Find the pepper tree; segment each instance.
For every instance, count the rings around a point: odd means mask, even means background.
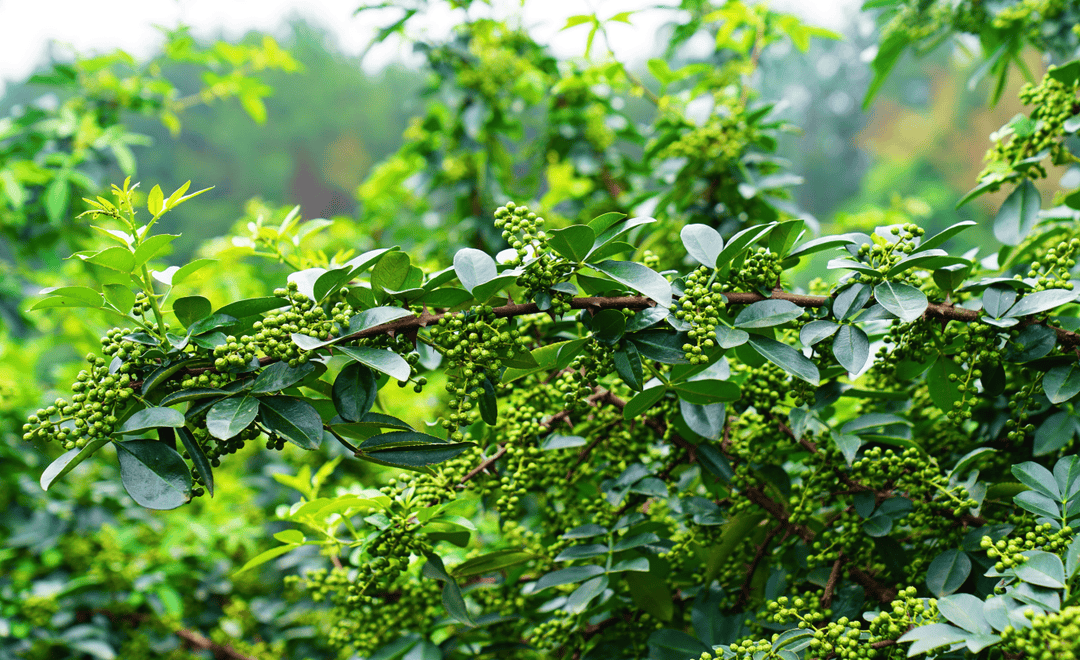
[[[1078,545],[1072,525],[1080,514],[1080,459],[1074,454],[1080,337],[1073,277],[1080,240],[1080,191],[1059,191],[1047,210],[1036,184],[1048,166],[1075,163],[1080,66],[1071,4],[1032,1],[992,12],[981,3],[879,3],[886,37],[872,66],[881,79],[906,47],[938,34],[975,33],[988,47],[988,71],[1030,43],[1060,58],[1020,94],[1032,108],[995,134],[986,170],[964,203],[989,190],[1009,190],[992,225],[997,245],[957,249],[973,221],[929,231],[917,221],[831,235],[801,217],[785,189],[796,180],[771,153],[784,126],[751,87],[762,53],[773,43],[832,36],[758,5],[683,1],[666,57],[650,61],[646,81],[611,56],[562,62],[513,23],[475,17],[469,2],[448,41],[418,44],[432,66],[431,102],[402,147],[359,191],[376,238],[393,240],[396,218],[446,217],[434,230],[445,243],[465,243],[441,262],[438,244],[375,247],[356,256],[304,253],[305,224],[293,212],[277,227],[253,223],[250,244],[285,261],[290,243],[310,266],[294,270],[271,295],[214,306],[206,297],[182,294],[185,279],[211,261],[155,269],[172,236],[152,232],[157,219],[200,193],[114,186],[112,199],[87,200],[89,217],[116,245],[78,256],[103,274],[104,286],[48,290],[38,307],[91,308],[119,318],[66,397],[37,411],[23,428],[25,440],[58,442],[66,451],[41,476],[45,489],[108,445],[115,449],[124,487],[137,505],[167,510],[214,491],[214,469],[249,443],[332,452],[372,465],[371,480],[320,492],[338,459],[278,479],[300,493],[272,547],[239,569],[246,572],[306,546],[317,546],[331,566],[289,578],[296,595],[328,603],[322,634],[344,657],[715,658],[1076,658]],[[566,29],[588,29],[589,50],[606,48],[611,25],[634,17],[573,16]],[[684,46],[703,33],[717,45],[702,61],[688,61]],[[649,124],[628,119],[626,97],[655,105]],[[415,7],[381,33],[408,35]],[[411,406],[432,414],[424,424],[389,413]]]

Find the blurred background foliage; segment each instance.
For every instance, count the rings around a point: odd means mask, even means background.
[[[42,63],[41,76],[7,86],[0,109],[0,179],[7,196],[0,212],[0,460],[0,658],[112,657],[334,657],[316,636],[311,606],[290,602],[281,591],[282,575],[317,557],[295,556],[241,576],[232,575],[274,531],[273,511],[298,499],[272,475],[325,462],[325,452],[279,454],[259,450],[219,471],[219,496],[164,515],[131,507],[113,469],[99,463],[45,495],[35,480],[49,460],[44,447],[18,439],[26,413],[58,396],[50,387],[73,380],[79,356],[96,347],[100,320],[66,312],[26,315],[27,299],[42,287],[95,280],[93,268],[62,257],[97,240],[86,234],[60,232],[61,219],[82,210],[80,197],[129,174],[170,191],[192,177],[196,188],[213,185],[214,191],[169,215],[160,231],[182,234],[169,261],[179,265],[198,255],[219,258],[226,277],[193,277],[189,293],[219,303],[264,294],[280,284],[289,267],[245,259],[252,250],[291,249],[288,240],[251,241],[280,223],[297,203],[303,218],[344,219],[332,225],[312,224],[305,245],[330,259],[344,250],[360,252],[374,246],[373,234],[387,233],[404,245],[432,242],[431,255],[446,258],[477,216],[472,209],[438,206],[441,224],[424,221],[439,201],[386,195],[422,174],[421,155],[398,152],[439,88],[431,73],[397,64],[370,75],[318,25],[294,20],[271,41],[252,33],[236,44],[202,43],[183,32],[172,33],[165,53],[144,63],[122,53],[66,64]],[[762,99],[781,103],[776,116],[803,130],[781,135],[775,154],[806,183],[793,189],[794,202],[832,232],[854,231],[919,217],[931,233],[961,220],[978,220],[981,227],[964,235],[974,247],[989,230],[987,220],[1006,194],[986,195],[957,211],[955,203],[979,176],[988,135],[1022,110],[1015,96],[1023,78],[1014,71],[996,105],[986,103],[994,80],[969,86],[976,60],[942,49],[920,59],[902,56],[869,113],[859,103],[872,79],[866,50],[879,40],[871,20],[855,15],[840,41],[814,40],[805,54],[783,41],[763,50],[753,81]],[[546,152],[509,153],[512,162],[530,161],[546,174],[515,182],[552,205],[561,201],[558,186],[582,185],[543,165]],[[80,144],[79,161],[63,159],[64,148],[37,165],[16,165],[43,140]],[[1078,186],[1080,170],[1057,171],[1038,184],[1048,190]],[[651,122],[654,109],[642,100],[620,109],[631,123]],[[363,467],[343,465],[324,488],[350,483]],[[1035,80],[1045,67],[1035,54],[1022,54]],[[13,176],[35,191],[15,200]],[[522,142],[527,144],[534,115],[524,111]],[[658,81],[643,67],[632,72],[654,88]],[[445,174],[465,165],[443,162],[435,168]],[[101,73],[118,67],[129,77],[112,79]],[[49,221],[35,227],[25,219],[35,212]],[[484,200],[482,217],[487,215],[502,199]],[[21,144],[18,127],[38,131]],[[396,412],[410,421],[422,417],[414,410]],[[569,211],[592,212],[603,200]]]

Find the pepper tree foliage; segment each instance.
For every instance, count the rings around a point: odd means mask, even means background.
[[[448,239],[469,241],[441,269],[399,247],[383,247],[291,273],[271,295],[214,306],[204,297],[173,293],[205,261],[159,270],[154,266],[171,237],[151,231],[159,217],[199,193],[151,191],[143,198],[129,181],[93,201],[87,214],[117,245],[79,257],[110,273],[104,288],[70,287],[47,292],[39,306],[99,309],[125,320],[105,335],[67,397],[37,411],[23,428],[25,440],[58,442],[66,450],[41,476],[46,490],[107,444],[115,448],[123,487],[143,507],[169,510],[215,490],[214,469],[248,444],[344,447],[351,458],[395,475],[322,493],[319,485],[338,464],[278,478],[301,493],[274,545],[241,568],[242,575],[313,545],[334,565],[289,577],[290,588],[328,606],[321,636],[344,657],[803,658],[1073,658],[1078,621],[1076,519],[1080,514],[1080,459],[1072,452],[1079,427],[1072,402],[1080,390],[1075,273],[1080,205],[1069,190],[1046,210],[1032,179],[1044,158],[1075,160],[1080,60],[1064,62],[1023,93],[1038,106],[997,134],[987,167],[1012,189],[993,223],[1000,247],[950,250],[972,221],[933,231],[909,222],[860,233],[818,236],[778,192],[790,179],[770,155],[770,107],[748,87],[763,47],[782,38],[802,46],[814,31],[760,6],[686,1],[666,58],[649,62],[653,80],[643,81],[608,55],[599,62],[561,62],[519,28],[467,14],[447,43],[418,45],[432,63],[434,99],[404,148],[361,189],[371,219],[441,211],[462,223]],[[388,408],[437,385],[437,419],[411,425]],[[653,124],[633,127],[620,110],[619,95],[648,97],[657,106]],[[567,29],[588,29],[592,49],[605,41],[609,23],[633,18],[574,16]],[[268,245],[304,231],[293,213],[276,230],[255,231]],[[687,61],[683,46],[702,33],[717,46],[703,61]],[[792,283],[807,265],[822,276],[802,292]],[[519,169],[506,139],[532,144]],[[536,200],[535,207],[489,199],[511,192]],[[385,32],[407,32],[415,7]]]

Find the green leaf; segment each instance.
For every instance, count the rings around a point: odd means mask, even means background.
[[[607,544],[587,544],[571,546],[565,549],[556,556],[554,561],[559,562],[585,559],[607,554],[609,549]]]
[[[115,443],[120,465],[121,480],[125,489],[135,502],[145,508],[160,510],[174,509],[187,502],[192,486],[191,474],[185,462],[176,451],[164,443],[153,440],[132,440]]]
[[[313,450],[319,448],[323,435],[323,426],[321,418],[315,408],[305,401],[292,397],[278,396],[260,397],[258,419],[270,432],[304,449]]]
[[[180,235],[160,234],[155,234],[145,239],[135,250],[133,254],[134,262],[134,267],[140,267],[156,257],[174,240]]]
[[[1047,398],[1054,404],[1059,404],[1069,401],[1080,392],[1080,363],[1073,362],[1069,364],[1056,366],[1047,371],[1042,380],[1042,385]]]
[[[820,342],[836,333],[841,326],[835,322],[824,320],[816,320],[808,323],[801,328],[799,337],[800,341],[803,345],[808,347]]]
[[[968,220],[956,223],[927,239],[923,240],[913,253],[914,254],[928,250],[939,248],[947,241],[960,233],[969,227],[976,226],[977,222]]]
[[[596,217],[587,224],[598,236],[603,233],[628,216],[626,214],[618,212],[608,212]]]
[[[494,388],[486,376],[481,383],[481,390],[479,398],[477,402],[479,410],[481,414],[481,418],[487,425],[494,426],[498,420],[497,407],[497,398]]]
[[[604,574],[605,570],[601,566],[593,565],[588,565],[584,566],[577,566],[563,569],[546,574],[540,577],[532,593],[536,593],[543,590],[551,587],[580,582]]]
[[[623,347],[613,353],[612,358],[617,372],[625,384],[633,390],[640,392],[643,386],[643,367],[639,352],[635,345],[630,342],[626,342]]]
[[[649,650],[649,660],[687,660],[691,658],[699,658],[704,653],[712,654],[712,649],[688,634],[679,630],[669,629],[659,629],[650,635],[647,642]]]
[[[470,442],[435,442],[427,444],[395,447],[391,449],[380,449],[357,454],[357,458],[374,462],[379,464],[412,470],[421,470],[427,466],[437,464],[453,458],[475,445]]]
[[[879,44],[878,49],[871,63],[871,68],[873,72],[873,78],[868,88],[862,104],[863,111],[867,111],[876,95],[905,50],[911,42],[912,36],[906,30],[894,30]]]
[[[816,386],[820,384],[820,376],[817,366],[800,352],[794,348],[775,340],[751,334],[748,340],[751,347],[768,360],[790,374]]]
[[[192,323],[188,330],[189,336],[197,336],[228,325],[235,323],[237,319],[220,313],[216,313],[200,319]]]
[[[720,323],[714,332],[718,345],[724,349],[729,349],[737,347],[747,342],[750,334],[742,330],[729,327],[724,323]]]
[[[983,293],[982,299],[983,309],[985,313],[996,319],[1002,317],[1013,305],[1017,299],[1018,293],[1013,289],[998,285],[986,287]]]
[[[135,264],[134,257],[131,251],[126,247],[115,246],[103,250],[85,258],[86,262],[126,274],[131,273],[135,268]]]
[[[197,259],[173,272],[168,283],[172,286],[178,285],[190,278],[197,271],[209,265],[217,263],[217,260],[211,259]]]
[[[586,524],[572,529],[563,534],[560,538],[569,539],[588,538],[600,535],[607,534],[608,530],[604,527],[597,524]]]
[[[313,286],[313,297],[316,302],[320,302],[326,299],[330,295],[335,292],[352,279],[353,275],[353,269],[348,266],[331,270],[324,273],[317,278]]]
[[[101,308],[103,304],[102,295],[87,287],[62,287],[53,289],[46,289],[41,292],[50,296],[36,303],[29,308],[30,311],[48,308],[64,307],[71,308],[80,308],[84,307],[95,308]]]
[[[378,390],[378,380],[373,371],[360,363],[350,363],[341,370],[333,383],[332,396],[335,408],[342,418],[352,422],[359,422],[374,404]]]
[[[266,551],[257,555],[247,562],[237,571],[232,576],[238,575],[252,568],[267,562],[271,560],[296,549],[301,546],[291,544],[276,547]]]
[[[258,394],[274,392],[279,392],[301,381],[315,371],[316,365],[310,361],[292,368],[287,362],[276,362],[264,368],[253,383],[251,390],[252,394]]]
[[[338,346],[338,350],[351,359],[375,370],[384,373],[400,381],[408,381],[411,374],[411,368],[405,359],[390,350],[362,347]]]
[[[1041,196],[1038,190],[1030,180],[1025,179],[1006,199],[1002,204],[994,221],[993,232],[996,238],[1003,244],[1013,246],[1019,245],[1035,225],[1041,208]]]
[[[150,429],[163,427],[172,428],[182,427],[185,423],[184,414],[172,408],[162,407],[150,407],[138,411],[131,415],[114,434],[121,435],[139,433]]]
[[[1036,430],[1032,450],[1034,456],[1043,456],[1057,451],[1072,441],[1076,434],[1078,429],[1076,417],[1064,410],[1051,415],[1043,420]]]
[[[1070,291],[1063,289],[1050,289],[1026,294],[1008,310],[1007,317],[1019,317],[1037,314],[1053,309],[1073,301],[1080,295],[1079,291]]]
[[[607,589],[609,582],[609,578],[605,575],[588,580],[580,586],[569,596],[563,609],[572,614],[578,614],[586,610],[591,601],[601,594]]]
[[[623,335],[626,324],[626,318],[620,310],[606,309],[595,314],[589,321],[593,338],[610,345],[616,343]]]
[[[555,230],[549,233],[549,246],[570,262],[582,262],[590,252],[596,237],[595,232],[587,225],[573,225],[562,229]]]
[[[157,217],[164,209],[164,195],[159,185],[155,185],[154,187],[148,195],[147,202],[147,207],[152,216]]]
[[[628,340],[632,341],[644,358],[657,361],[666,364],[688,364],[682,346],[685,342],[685,335],[658,329],[648,329],[628,336]]]
[[[425,553],[427,560],[422,569],[422,574],[426,577],[442,581],[445,583],[442,594],[442,602],[450,616],[459,622],[474,628],[476,623],[468,611],[460,588],[455,581],[446,570],[440,557],[432,553]]]
[[[660,275],[648,267],[634,262],[614,261],[604,261],[598,264],[589,264],[592,268],[605,274],[621,284],[635,290],[654,301],[662,307],[670,307],[672,303],[672,295],[670,283]]]
[[[201,447],[188,430],[184,427],[178,427],[175,432],[179,437],[186,451],[208,492],[213,498],[214,492],[214,483],[211,463]]]
[[[46,467],[40,478],[40,484],[43,490],[48,490],[50,486],[96,452],[111,440],[111,436],[99,436],[89,441],[83,448],[77,448],[69,450],[56,459]]]
[[[725,404],[721,402],[702,405],[689,402],[685,400],[680,400],[680,410],[683,419],[691,430],[704,438],[712,440],[718,440],[723,432],[726,416]]]
[[[402,289],[409,275],[411,268],[411,260],[407,254],[395,251],[382,254],[373,268],[370,277],[371,288],[377,293],[376,298],[382,301],[385,297],[384,291],[396,291]],[[358,272],[354,266],[354,275]]]
[[[879,538],[887,536],[891,532],[893,525],[893,520],[889,516],[882,514],[875,514],[862,523],[862,530],[869,536],[875,538]]]
[[[736,383],[728,381],[715,379],[700,379],[670,385],[672,389],[680,398],[692,404],[706,405],[721,402],[735,402],[741,397],[741,389]]]
[[[826,236],[811,240],[804,243],[797,248],[788,253],[788,258],[805,256],[830,249],[842,248],[844,246],[856,243],[854,239],[848,236]]]
[[[630,597],[633,603],[661,621],[670,621],[674,614],[674,602],[671,591],[665,580],[655,573],[629,572],[622,577],[630,591]]]
[[[729,241],[717,257],[714,267],[724,275],[729,270],[732,262],[750,246],[772,231],[776,223],[769,223],[748,228],[736,233]]]
[[[701,224],[690,224],[684,226],[680,233],[681,240],[688,254],[699,263],[711,269],[715,268],[717,260],[724,247],[724,242],[719,232],[707,225]]]
[[[381,306],[362,311],[349,319],[348,334],[352,334],[406,317],[415,316],[409,309],[398,307]]]
[[[1051,589],[1064,589],[1066,580],[1065,569],[1061,559],[1057,555],[1042,551],[1029,551],[1022,553],[1028,558],[1025,562],[1020,564],[1013,569],[1019,579],[1030,584]]]
[[[961,629],[944,623],[934,623],[915,627],[896,640],[903,643],[913,642],[908,649],[908,658],[925,653],[940,647],[966,641],[969,637],[968,633]]]
[[[794,303],[786,300],[770,300],[757,301],[746,307],[738,314],[733,323],[734,327],[742,329],[771,327],[785,323],[802,316],[805,310]]]
[[[245,396],[227,398],[217,402],[208,411],[206,417],[206,427],[211,436],[221,440],[227,440],[237,435],[251,424],[255,419],[259,409],[259,402],[255,397]]]
[[[456,253],[454,259],[454,269],[461,283],[470,293],[479,285],[494,279],[498,274],[497,267],[494,259],[485,252],[472,248],[463,248]]]
[[[904,323],[909,323],[921,317],[928,306],[928,299],[922,291],[910,285],[886,281],[877,285],[874,290],[875,300],[882,305],[885,309],[899,317]]]
[[[865,332],[856,326],[850,325],[843,325],[838,331],[833,341],[833,353],[838,362],[850,373],[857,373],[861,371],[869,357],[869,340]]]
[[[173,311],[179,321],[186,327],[190,327],[193,323],[211,315],[212,307],[209,300],[200,296],[191,296],[176,299],[173,304]]]
[[[272,310],[279,309],[290,304],[287,299],[271,296],[236,301],[218,309],[215,313],[240,319],[264,313]]]
[[[501,571],[539,558],[538,556],[526,551],[515,549],[504,549],[495,551],[466,560],[454,568],[450,573],[455,577],[468,577]]]
[[[1039,516],[1043,516],[1055,520],[1060,520],[1062,516],[1062,511],[1059,503],[1043,494],[1032,490],[1028,490],[1020,493],[1014,497],[1014,501],[1018,506]]]
[[[623,415],[624,419],[629,420],[636,418],[662,399],[666,391],[666,387],[659,385],[647,389],[637,394],[628,401],[623,410]]]
[[[1011,466],[1011,472],[1019,481],[1035,491],[1039,492],[1056,501],[1061,502],[1063,498],[1054,475],[1047,469],[1037,463],[1031,461]]]
[[[978,634],[992,634],[992,628],[983,615],[983,601],[970,594],[955,594],[938,600],[938,610],[946,620],[970,632]]]
[[[932,594],[940,598],[952,593],[959,589],[967,579],[971,572],[972,563],[967,554],[960,550],[950,549],[939,554],[931,563],[927,571],[926,584]]]

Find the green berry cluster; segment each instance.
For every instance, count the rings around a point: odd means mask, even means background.
[[[1031,627],[1020,627],[1008,626],[1001,632],[1002,640],[1000,648],[1006,658],[1023,658],[1029,660],[1077,660],[1080,656],[1080,647],[1076,644],[1080,636],[1080,606],[1073,605],[1064,607],[1060,612],[1038,613],[1031,608],[1023,612]]]
[[[693,365],[707,363],[709,359],[707,355],[716,345],[713,338],[716,328],[720,323],[720,312],[725,308],[725,300],[721,293],[722,285],[718,282],[710,282],[711,270],[703,266],[686,275],[683,294],[678,300],[674,311],[676,319],[689,324],[688,337],[691,341],[683,345],[686,359]]]
[[[730,283],[735,290],[755,292],[770,291],[779,286],[783,269],[780,256],[764,247],[758,247],[746,254],[744,262],[731,274]]]
[[[1035,291],[1050,289],[1061,289],[1072,290],[1074,286],[1072,280],[1072,270],[1077,264],[1076,255],[1080,247],[1080,238],[1074,237],[1067,241],[1062,241],[1040,253],[1030,265],[1026,277],[1035,280]]]
[[[292,368],[308,362],[310,352],[298,347],[291,339],[293,333],[304,334],[320,340],[327,340],[337,335],[334,316],[343,317],[344,303],[340,303],[328,314],[324,307],[299,292],[297,282],[291,282],[284,288],[276,289],[273,294],[290,304],[282,310],[271,313],[253,325],[254,335],[227,338],[226,343],[214,348],[214,367],[219,371],[245,371],[255,366],[254,362],[261,353],[268,357],[288,363]]]
[[[913,223],[907,222],[891,228],[890,232],[895,238],[890,241],[876,234],[872,235],[872,243],[864,243],[857,249],[857,258],[863,263],[877,270],[879,275],[871,275],[861,272],[855,272],[851,278],[855,281],[866,281],[872,284],[876,284],[884,280],[890,269],[914,251],[917,246],[916,240],[925,234],[926,230]],[[917,287],[921,285],[921,279],[914,270],[908,270],[898,275],[889,276],[890,281],[906,283]]]
[[[431,330],[431,340],[449,362],[447,372],[449,376],[446,388],[451,397],[448,403],[451,412],[441,422],[454,441],[464,440],[464,434],[458,429],[474,422],[479,416],[478,400],[484,391],[484,387],[497,382],[505,359],[525,350],[530,341],[512,326],[509,319],[496,317],[491,305],[479,305],[470,310],[444,315]]]
[[[511,262],[514,266],[523,266],[524,273],[518,278],[518,284],[524,288],[527,299],[536,300],[543,310],[550,309],[555,316],[561,316],[570,312],[569,300],[571,295],[565,292],[551,290],[553,286],[568,279],[576,266],[550,250],[547,245],[548,235],[542,228],[545,221],[526,206],[509,202],[504,206],[495,211],[495,227],[502,230],[502,236],[518,254]]]
[[[1073,540],[1073,529],[1067,525],[1056,531],[1051,523],[1036,524],[1032,530],[1021,535],[999,540],[996,544],[989,536],[984,536],[979,544],[986,552],[988,558],[995,561],[994,568],[998,573],[1025,563],[1027,559],[1023,552],[1038,550],[1057,554],[1061,554]]]

